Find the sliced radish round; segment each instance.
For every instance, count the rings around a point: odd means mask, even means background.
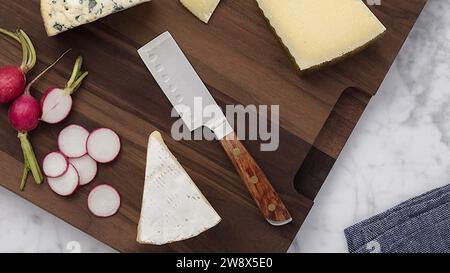
[[[70,164],[69,165],[67,172],[63,175],[59,177],[55,178],[48,178],[47,181],[51,189],[57,194],[63,196],[68,196],[72,194],[73,194],[79,185],[79,177],[77,172],[75,168]]]
[[[70,164],[72,164],[78,172],[80,180],[80,186],[85,185],[90,183],[95,177],[97,173],[97,162],[94,160],[88,155],[85,155],[79,158],[73,158],[69,159]]]
[[[67,172],[69,165],[69,163],[67,159],[62,153],[58,152],[53,152],[46,155],[43,161],[43,171],[46,176],[51,178],[55,178],[61,176]]]
[[[121,202],[119,193],[111,186],[103,184],[96,187],[89,193],[88,200],[88,207],[91,212],[96,216],[101,217],[108,217],[112,216],[117,213],[120,207]]]
[[[62,130],[58,137],[58,142],[59,150],[66,156],[70,158],[76,158],[81,157],[87,154],[86,145],[87,140],[89,136],[89,132],[84,128],[78,125],[70,125]]]
[[[47,92],[43,97],[41,104],[42,109],[42,113],[41,120],[48,123],[53,124],[59,123],[67,117],[71,110],[73,101],[70,95],[67,91],[58,88],[54,88]]]
[[[105,128],[101,128],[93,131],[89,136],[87,143],[87,150],[89,155],[95,160],[100,163],[108,163],[112,161],[117,157],[119,153],[121,148],[121,144],[119,136],[115,132],[110,129]]]

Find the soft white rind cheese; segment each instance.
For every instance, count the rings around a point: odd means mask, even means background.
[[[165,144],[159,132],[153,132],[149,138],[147,156],[146,174],[141,213],[138,229],[137,242],[145,244],[161,245],[194,237],[218,224],[221,220],[220,216],[215,211]]]
[[[180,0],[181,3],[198,18],[205,23],[208,23],[211,17],[218,5],[220,1],[221,0]]]
[[[362,48],[383,34],[386,29],[365,4],[363,0],[257,0],[259,6],[280,39],[294,59],[301,71],[320,66],[325,63],[332,62],[358,49]]]
[[[47,33],[50,36],[56,35],[60,33],[75,27],[92,22],[98,19],[142,3],[150,1],[151,0],[41,0],[41,11]]]

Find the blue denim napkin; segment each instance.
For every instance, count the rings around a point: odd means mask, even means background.
[[[421,253],[450,252],[450,184],[424,194],[409,200],[387,211],[346,229],[345,233],[347,240],[349,251],[353,253],[393,253],[397,252],[404,253]]]

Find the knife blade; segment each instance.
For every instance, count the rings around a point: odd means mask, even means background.
[[[179,114],[186,126],[192,131],[204,126],[213,131],[239,174],[266,220],[271,224],[276,226],[285,225],[293,220],[286,207],[262,170],[240,141],[220,108],[196,72],[183,52],[169,32],[165,32],[138,50],[140,56],[162,90]],[[203,115],[206,106],[212,115]]]

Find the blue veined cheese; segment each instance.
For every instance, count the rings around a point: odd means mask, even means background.
[[[149,0],[41,0],[41,11],[44,23],[48,36],[53,36],[81,25],[89,23],[101,18],[145,2],[151,1]]]
[[[386,31],[385,27],[361,0],[256,0],[263,13],[301,72],[318,68],[328,63],[332,63],[365,47],[380,37]]]

